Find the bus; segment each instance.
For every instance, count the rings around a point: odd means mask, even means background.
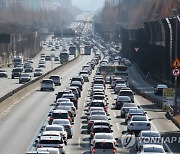
[[[60,58],[60,63],[63,64],[69,61],[69,56],[68,52],[64,51],[62,51],[59,56]]]
[[[87,45],[84,47],[84,55],[91,55],[91,46]]]
[[[69,47],[69,55],[74,55],[75,57],[76,53],[76,46],[72,45]]]

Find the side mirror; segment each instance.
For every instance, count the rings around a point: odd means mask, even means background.
[[[67,141],[64,141],[64,143],[67,147]]]
[[[153,119],[148,119],[150,121]]]
[[[111,128],[113,125],[110,125]]]
[[[115,138],[115,140],[118,140],[118,138]]]
[[[117,98],[113,99],[116,100],[117,100]]]
[[[113,132],[113,130],[110,131]]]
[[[116,146],[117,147],[118,147],[117,143]]]
[[[108,117],[110,114],[107,114]]]
[[[107,100],[109,99],[107,98],[106,98]]]
[[[144,112],[144,114],[147,114],[147,112]]]
[[[108,120],[111,120],[111,118],[108,118]]]
[[[91,146],[94,146],[92,143]],[[90,137],[90,139],[91,139],[91,138]]]

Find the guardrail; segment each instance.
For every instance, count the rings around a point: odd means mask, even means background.
[[[78,56],[71,60],[66,63],[63,64],[55,68],[39,77],[17,88],[6,94],[0,98],[0,113],[6,109],[11,105],[16,102],[30,92],[40,86],[40,81],[41,81],[45,78],[49,78],[50,75],[54,74],[59,72],[60,70],[61,69],[66,66],[73,63],[74,61],[75,63],[77,59],[78,59],[80,55],[78,53]]]

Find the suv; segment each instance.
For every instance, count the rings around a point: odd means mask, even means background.
[[[62,78],[58,75],[51,75],[49,79],[52,79],[55,85],[56,86],[60,86],[61,84],[61,80]]]
[[[14,79],[14,77],[20,77],[21,72],[22,74],[23,69],[19,68],[13,68],[12,73],[12,79]]]
[[[43,79],[41,83],[41,91],[47,90],[51,90],[54,91],[55,87],[54,83],[52,79]]]

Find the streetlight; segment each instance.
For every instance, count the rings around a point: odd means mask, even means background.
[[[176,31],[174,32],[176,32],[175,35],[175,59],[179,58],[178,57],[177,54],[178,50],[177,52],[178,42],[178,38],[177,40],[178,36],[178,9],[177,11],[178,7],[178,2],[180,1],[177,0],[176,2],[177,6],[176,4],[177,9],[173,9],[171,10],[175,15],[176,16],[175,20],[175,24],[176,28],[175,26]],[[174,108],[174,115],[178,114],[177,113],[177,76],[175,76],[175,80],[174,85],[175,89],[175,93]]]

